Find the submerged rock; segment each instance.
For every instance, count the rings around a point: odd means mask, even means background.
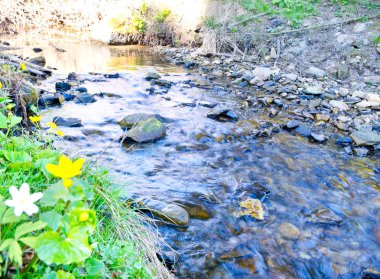
[[[70,127],[81,127],[82,125],[81,120],[78,118],[67,118],[59,117],[55,117],[54,116],[53,121],[57,126]]]
[[[292,240],[296,240],[299,238],[300,234],[300,230],[294,225],[290,223],[286,222],[284,223],[283,223],[279,226],[278,231],[282,238]]]
[[[149,118],[149,119],[141,121],[134,127],[127,131],[123,140],[125,141],[129,141],[141,143],[144,143],[161,139],[162,138],[166,135],[166,128],[164,124],[155,118]]]
[[[156,200],[149,199],[142,202],[150,212],[154,215],[158,217],[175,225],[182,226],[187,226],[190,222],[190,218],[188,212],[183,208],[175,204],[170,204]]]
[[[41,56],[37,56],[39,57],[36,57],[29,59],[29,62],[37,65],[44,66],[46,65],[46,61],[45,57]]]
[[[117,73],[113,73],[115,74],[104,74],[104,77],[107,78],[111,79],[114,78],[112,79],[119,78],[120,78],[120,75]]]
[[[315,210],[314,210],[311,215],[307,220],[311,223],[315,224],[330,225],[337,225],[343,222],[343,219],[330,210],[326,208],[319,208]]]
[[[84,104],[96,102],[96,99],[90,94],[86,92],[85,92],[78,95],[74,98],[74,102],[78,104]]]
[[[43,94],[38,100],[38,105],[42,107],[44,107],[60,105],[65,102],[65,97],[60,94]]]
[[[235,112],[230,109],[216,109],[218,110],[214,110],[206,114],[207,117],[214,120],[222,122],[233,122],[238,120],[239,118],[236,114]]]
[[[161,79],[156,79],[154,82],[154,84],[162,87],[169,88],[173,85],[173,82]]]
[[[353,132],[350,136],[354,142],[357,146],[372,146],[378,144],[380,144],[380,136],[377,132],[371,131],[355,131],[357,132]]]

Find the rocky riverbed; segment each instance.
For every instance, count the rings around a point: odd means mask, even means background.
[[[376,105],[361,109],[360,102],[376,102],[378,83],[363,83],[360,88],[347,87],[322,75],[323,70],[312,69],[303,75],[264,64],[238,63],[229,57],[209,57],[190,50],[165,50],[168,59],[179,66],[162,61],[162,57],[147,50],[128,48],[100,48],[84,46],[80,51],[68,48],[66,53],[51,57],[45,49],[46,64],[59,69],[58,73],[37,85],[43,90],[38,103],[43,110],[43,124],[53,120],[65,133],[65,138],[55,143],[73,154],[90,156],[100,166],[107,166],[115,180],[122,188],[122,195],[126,202],[131,200],[156,219],[159,230],[176,252],[165,248],[164,258],[178,278],[370,278],[380,271],[379,236],[380,205],[379,192],[380,173],[379,156],[378,111]],[[75,63],[88,48],[93,54],[93,59],[86,65]],[[247,211],[254,214],[241,214]]]

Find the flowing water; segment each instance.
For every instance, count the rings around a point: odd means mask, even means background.
[[[176,203],[186,208],[192,217],[189,226],[185,228],[159,223],[160,232],[180,256],[174,274],[179,278],[358,278],[364,268],[380,268],[380,179],[378,158],[358,158],[346,154],[332,144],[317,145],[283,131],[268,138],[254,139],[243,135],[246,131],[257,127],[257,123],[266,118],[259,112],[243,112],[238,123],[220,123],[204,116],[212,109],[200,105],[188,106],[193,100],[215,103],[220,107],[236,108],[241,102],[229,92],[228,81],[213,81],[195,72],[188,72],[182,68],[167,64],[144,48],[133,47],[65,46],[67,52],[59,53],[48,46],[43,53],[49,65],[57,68],[57,74],[42,83],[44,88],[54,91],[54,81],[66,78],[69,72],[79,73],[85,87],[96,96],[97,102],[85,105],[69,102],[43,112],[45,121],[51,121],[53,116],[81,118],[83,128],[62,128],[69,139],[58,144],[76,155],[91,157],[110,169],[113,177],[122,185],[126,195],[148,196],[165,202]],[[167,125],[166,138],[153,143],[136,145],[121,145],[118,140],[123,133],[117,122],[126,116],[137,112],[156,113],[171,120]],[[249,197],[260,199],[265,207],[264,221],[258,221],[249,216],[237,217],[239,202]],[[176,83],[167,93],[149,94],[150,83],[143,79],[151,70]],[[121,78],[109,79],[88,72],[119,73]],[[31,46],[17,51],[24,56],[32,56]]]

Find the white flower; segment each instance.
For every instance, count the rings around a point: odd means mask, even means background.
[[[18,190],[15,186],[11,186],[9,189],[10,195],[11,193],[12,200],[9,200],[5,201],[5,204],[10,207],[14,207],[14,213],[16,216],[20,216],[24,211],[29,216],[31,215],[38,212],[38,207],[33,203],[40,199],[43,195],[42,193],[38,192],[39,193],[30,194],[30,188],[28,184],[27,183],[23,183],[20,188],[20,190]]]

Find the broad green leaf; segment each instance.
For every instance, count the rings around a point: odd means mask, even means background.
[[[20,241],[26,245],[32,248],[34,248],[36,243],[37,237],[22,237],[24,238],[20,238],[19,241]]]
[[[10,129],[11,128],[15,126],[20,123],[21,123],[22,119],[21,117],[13,116],[10,118],[9,125]]]
[[[24,168],[29,165],[32,161],[32,159],[30,155],[28,153],[20,151],[7,151],[6,149],[3,153],[4,157],[10,162],[10,166],[13,168]]]
[[[57,270],[56,277],[54,278],[59,279],[75,279],[75,277],[70,273],[66,272],[62,270],[59,270],[58,272]]]
[[[22,264],[22,250],[19,244],[16,240],[13,240],[10,246],[9,247],[8,252],[9,258],[19,266]]]
[[[2,113],[0,113],[0,128],[3,129],[7,128],[8,127],[7,122],[7,117]]]
[[[15,231],[15,239],[17,240],[22,236],[31,232],[39,230],[43,228],[48,224],[42,221],[38,221],[36,222],[30,222],[22,224],[17,227]]]
[[[49,227],[54,231],[58,230],[59,224],[63,216],[56,212],[57,211],[52,210],[52,211],[45,212],[40,214],[39,216],[40,220],[46,223],[47,223],[48,227]]]
[[[19,217],[14,215],[14,209],[12,208],[7,208],[5,212],[0,221],[0,224],[5,224],[14,223],[19,221],[25,218],[23,216]]]
[[[75,230],[71,231],[65,239],[57,232],[46,232],[38,236],[36,241],[35,250],[42,261],[49,265],[53,263],[58,264],[62,264],[67,265],[73,263],[77,263],[82,262],[91,256],[92,249],[88,242],[88,235],[84,232],[80,230]]]
[[[1,242],[0,249],[0,251],[2,251],[8,248],[14,240],[13,238],[8,238],[10,239],[7,239]]]
[[[68,198],[70,195],[69,190],[63,186],[61,182],[59,182],[50,186],[45,192],[41,200],[41,204],[45,206],[55,206],[60,199],[61,199],[66,202],[67,200],[68,202]]]
[[[90,276],[92,277],[99,278],[102,276],[105,269],[105,266],[103,262],[93,258],[90,258],[85,261],[86,277]]]

